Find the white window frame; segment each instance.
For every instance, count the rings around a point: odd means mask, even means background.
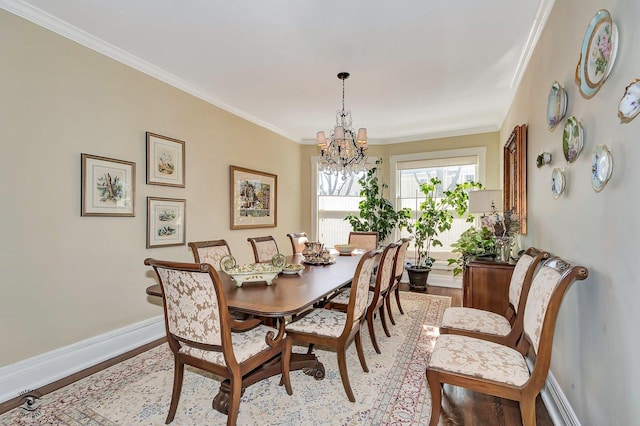
[[[398,197],[399,189],[398,173],[397,166],[399,162],[426,160],[472,156],[477,156],[478,160],[478,173],[477,180],[484,184],[486,176],[486,158],[487,148],[484,146],[481,147],[465,148],[458,149],[434,151],[390,156],[390,195],[396,209],[400,206]],[[399,232],[394,230],[393,236],[396,241],[399,237]]]

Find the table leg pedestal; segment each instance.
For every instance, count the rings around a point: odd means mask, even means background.
[[[302,370],[306,374],[312,376],[317,380],[322,380],[325,376],[325,369],[323,364],[317,358],[315,354],[291,353],[290,371]],[[242,395],[246,388],[257,382],[266,378],[281,374],[281,366],[280,357],[278,356],[250,373],[244,377],[242,387]],[[230,397],[230,381],[226,378],[221,384],[218,392],[212,402],[212,407],[221,413],[228,414],[228,410]],[[280,385],[284,385],[281,380]]]

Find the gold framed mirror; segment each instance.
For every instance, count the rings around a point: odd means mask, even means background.
[[[510,135],[504,147],[503,191],[504,197],[504,211],[510,210],[514,210],[520,219],[521,223],[520,234],[527,234],[526,175],[527,164],[526,160],[527,142],[527,125],[523,124],[515,127]]]

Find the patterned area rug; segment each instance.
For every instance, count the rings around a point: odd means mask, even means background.
[[[363,373],[353,343],[347,350],[348,371],[356,402],[350,404],[343,389],[334,351],[315,350],[326,371],[326,377],[319,382],[300,371],[291,372],[293,395],[288,397],[283,386],[279,386],[280,375],[264,380],[247,388],[240,404],[238,425],[360,425],[364,424],[427,425],[430,417],[430,397],[425,378],[426,360],[435,340],[444,309],[450,306],[450,297],[400,292],[405,315],[400,315],[393,303],[396,326],[389,324],[392,337],[386,337],[378,318],[375,322],[375,332],[382,354],[375,353],[365,325],[362,336],[369,373]],[[169,407],[173,376],[173,359],[168,345],[164,344],[41,398],[39,409],[30,412],[17,408],[0,416],[0,425],[163,425]],[[219,386],[217,377],[187,366],[180,403],[173,425],[226,424],[226,417],[210,407]],[[306,352],[306,348],[294,346],[294,352]]]

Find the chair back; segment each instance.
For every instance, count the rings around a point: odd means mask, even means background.
[[[581,266],[574,266],[560,258],[554,257],[545,261],[536,274],[533,280],[524,312],[524,331],[523,336],[518,346],[522,354],[531,346],[536,354],[535,370],[541,370],[545,378],[549,367],[556,319],[562,299],[569,285],[575,280],[585,280],[588,275],[588,268]]]
[[[231,252],[227,242],[223,239],[218,240],[193,242],[189,242],[188,245],[191,249],[193,253],[195,262],[198,263],[209,263],[218,271],[221,269],[220,265],[220,261],[224,256],[231,255]]]
[[[356,248],[369,251],[372,250],[376,250],[378,247],[378,232],[358,232],[352,231],[349,235],[348,243],[355,246]]]
[[[395,280],[395,263],[396,255],[399,249],[400,245],[394,243],[390,243],[385,248],[381,256],[376,279],[376,295],[379,293],[384,294],[390,287],[393,280]]]
[[[291,242],[292,248],[293,255],[300,254],[305,250],[305,243],[309,241],[307,235],[304,231],[300,233],[291,233],[287,234]]]
[[[409,238],[402,238],[399,242],[400,245],[397,251],[396,256],[394,267],[395,269],[394,280],[399,281],[400,280],[404,271],[405,256],[408,248],[409,242]]]
[[[516,314],[524,309],[531,283],[534,275],[541,261],[549,258],[549,253],[540,251],[535,248],[531,247],[522,255],[516,264],[511,279],[509,287],[509,304]]]
[[[273,236],[264,236],[262,237],[251,237],[246,239],[251,243],[256,263],[270,262],[275,254],[279,253],[278,247],[276,242]]]
[[[227,308],[223,290],[217,273],[211,265],[204,263],[181,263],[146,259],[145,264],[153,267],[159,279],[163,296],[163,304],[165,316],[165,323],[167,334],[179,341],[198,347],[204,345],[215,346],[207,349],[220,351],[222,343],[224,329],[230,335],[226,315],[222,316],[220,312],[227,312]]]
[[[373,251],[369,251],[362,256],[356,269],[352,283],[347,310],[347,315],[345,331],[350,332],[363,320],[368,304],[368,295],[371,277],[373,270],[379,261],[380,254]]]

